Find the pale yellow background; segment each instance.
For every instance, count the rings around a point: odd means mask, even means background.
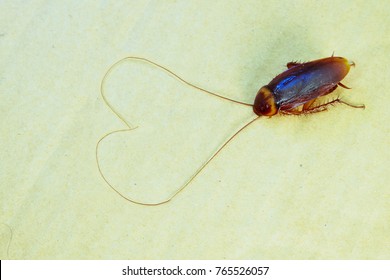
[[[389,207],[390,33],[390,1],[0,1],[0,10],[1,178],[0,257],[14,259],[388,259],[390,255]],[[98,173],[95,157],[95,145],[103,134],[126,127],[105,105],[100,95],[100,85],[103,75],[114,62],[128,55],[142,56],[162,64],[194,83],[228,97],[251,103],[259,87],[267,83],[292,60],[308,61],[332,55],[332,51],[355,61],[357,65],[344,81],[352,90],[337,89],[344,99],[356,104],[365,103],[366,111],[339,105],[324,113],[299,117],[276,117],[257,121],[242,133],[173,201],[160,207],[146,207],[129,203],[107,186]],[[108,175],[126,195],[144,199],[163,198],[173,191],[230,135],[253,116],[250,108],[230,104],[185,86],[157,69],[142,63],[129,61],[122,64],[107,79],[106,96],[136,129],[130,133],[116,134],[102,144],[101,161]]]

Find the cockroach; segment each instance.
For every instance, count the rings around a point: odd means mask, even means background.
[[[140,205],[153,206],[164,204],[170,201],[192,182],[192,181],[217,155],[231,140],[243,130],[262,116],[271,117],[278,114],[283,115],[296,115],[317,113],[327,110],[330,105],[334,105],[338,103],[347,105],[351,107],[364,109],[366,105],[352,105],[342,100],[338,97],[330,101],[316,105],[316,101],[320,98],[331,93],[339,86],[349,90],[350,88],[341,83],[341,82],[355,63],[342,57],[337,57],[333,56],[303,63],[293,62],[287,63],[287,70],[278,75],[267,84],[259,89],[256,96],[253,104],[242,102],[228,98],[216,93],[206,90],[188,82],[167,68],[145,58],[137,57],[126,57],[120,60],[111,66],[104,76],[101,83],[101,95],[106,105],[123,121],[127,128],[110,132],[98,140],[96,147],[96,160],[100,175],[111,188],[126,200]],[[150,64],[170,74],[182,82],[194,88],[219,98],[243,105],[253,107],[253,111],[256,115],[253,119],[244,125],[223,143],[211,156],[178,190],[165,200],[158,202],[141,202],[127,197],[121,193],[107,180],[102,171],[99,162],[98,151],[100,143],[108,136],[118,132],[128,131],[134,129],[114,108],[107,100],[104,93],[104,84],[107,77],[114,67],[118,65],[123,61],[128,59],[139,60]]]
[[[355,108],[364,108],[363,105],[356,106],[347,103],[338,98],[329,102],[315,106],[313,106],[314,102],[320,97],[328,94],[332,92],[339,86],[349,89],[351,89],[340,82],[348,73],[351,66],[355,66],[355,64],[342,57],[333,57],[325,58],[305,63],[291,62],[287,63],[288,70],[278,75],[267,85],[262,87],[257,93],[253,107],[254,113],[260,116],[272,116],[278,113],[285,114],[304,114],[324,111],[329,105],[337,103],[342,103]],[[296,108],[303,105],[301,109]]]

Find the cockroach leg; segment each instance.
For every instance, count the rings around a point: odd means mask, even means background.
[[[346,105],[353,108],[364,109],[365,109],[365,105],[364,104],[360,105],[357,105],[351,104],[342,100],[338,100],[338,102]]]
[[[321,104],[311,108],[305,109],[302,110],[302,113],[314,113],[323,111],[327,110],[327,106],[328,108],[331,104],[332,106],[338,103],[344,104],[353,108],[365,109],[365,105],[355,105],[348,103],[344,101],[339,98],[337,98],[333,100],[323,104]]]
[[[293,67],[301,64],[302,63],[294,62],[288,62],[286,66],[287,66],[288,70],[289,69]]]
[[[317,106],[313,108],[304,109],[302,108],[301,110],[297,109],[296,108],[282,111],[280,111],[280,114],[285,115],[300,115],[311,114],[320,112],[328,110],[327,109],[325,105],[325,107],[319,106]]]
[[[311,106],[316,100],[317,99],[313,99],[303,105],[302,111],[309,109]]]
[[[284,110],[279,111],[280,114],[283,115],[301,115],[302,113],[302,111],[298,110],[295,108],[294,109]]]
[[[351,89],[351,88],[345,85],[340,82],[339,81],[338,85],[346,89]]]
[[[364,109],[365,109],[365,105],[354,105],[344,101],[339,98],[334,99],[334,100],[312,107],[310,106],[317,100],[315,99],[314,99],[304,104],[301,110],[294,108],[286,110],[280,111],[280,114],[285,115],[293,115],[310,114],[322,112],[327,110],[329,106],[333,106],[338,103],[347,105],[348,106],[353,108]]]

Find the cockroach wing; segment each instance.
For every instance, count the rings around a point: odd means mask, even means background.
[[[298,64],[290,68],[276,77],[268,84],[268,88],[274,93],[275,101],[280,109],[290,109],[299,106],[316,98],[327,94],[331,92],[336,88],[338,83],[346,76],[350,68],[350,62],[344,58],[338,57],[330,57],[328,58],[322,59],[306,63]]]

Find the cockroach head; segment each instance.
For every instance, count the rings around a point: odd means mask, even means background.
[[[273,93],[272,92],[267,86],[263,86],[258,92],[256,96],[255,101],[253,106],[253,110],[257,115],[262,116],[272,116],[276,114],[278,110]]]

